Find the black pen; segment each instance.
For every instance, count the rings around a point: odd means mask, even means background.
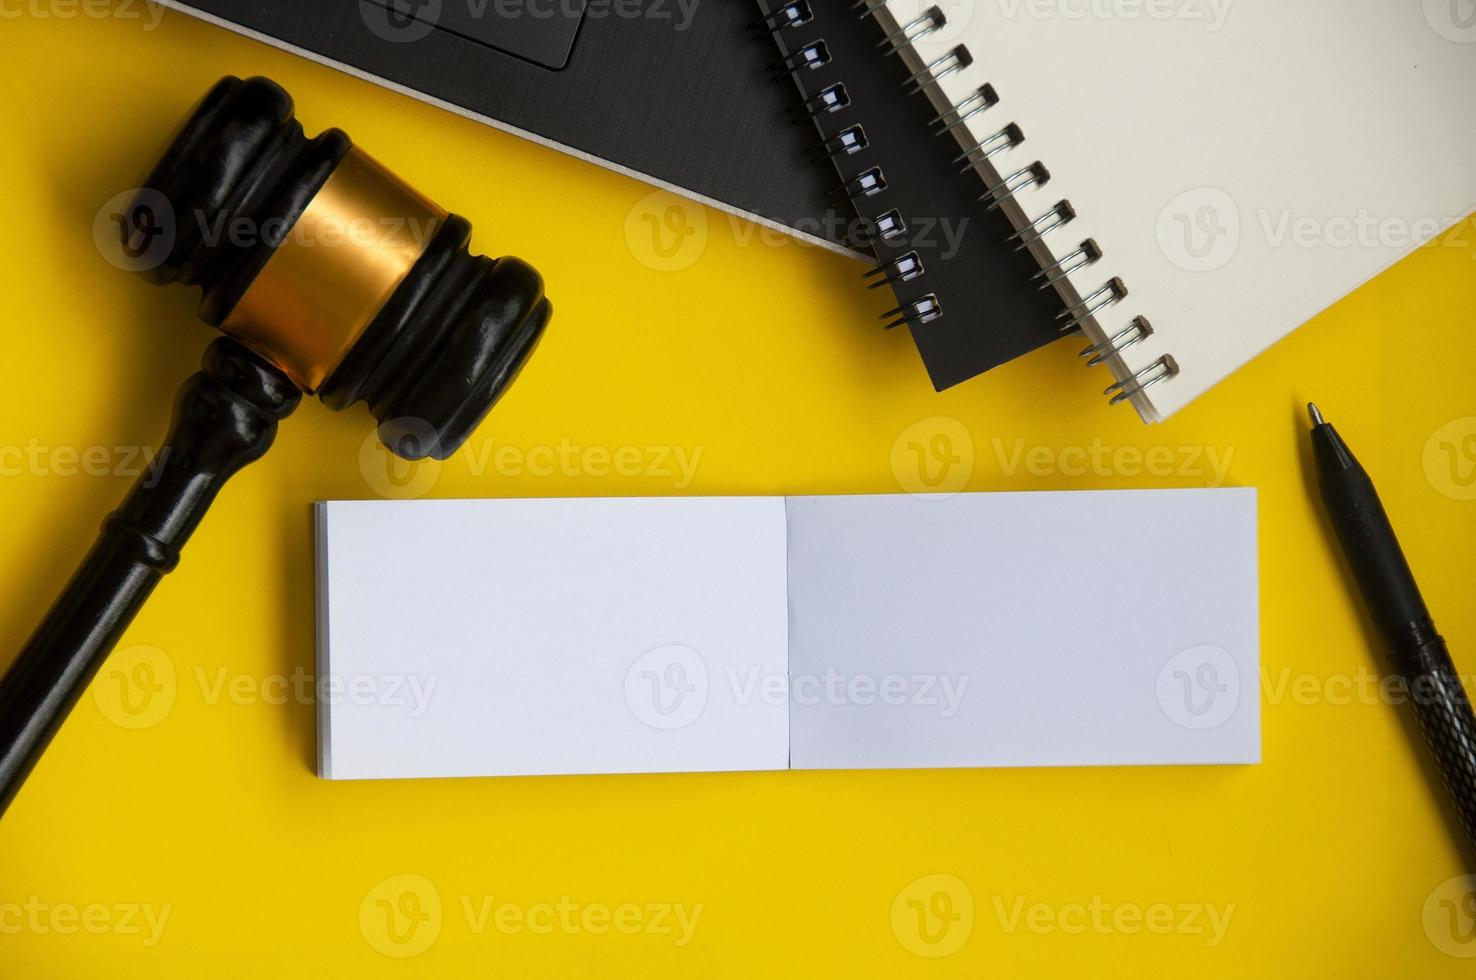
[[[1387,516],[1369,476],[1315,405],[1309,405],[1314,453],[1324,503],[1387,655],[1391,671],[1403,681],[1406,694],[1463,824],[1472,855],[1476,855],[1476,719],[1443,640],[1436,629]]]

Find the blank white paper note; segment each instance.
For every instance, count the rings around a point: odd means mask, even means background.
[[[1243,763],[1259,760],[1256,503],[1253,489],[967,494],[939,499],[904,496],[328,502],[318,508],[320,728],[320,773],[338,779],[489,775],[870,768]]]
[[[318,504],[320,674],[333,678],[343,693],[320,704],[320,775],[339,779],[546,774],[784,769],[788,763],[788,716],[782,700],[732,697],[726,676],[785,677],[786,669],[785,523],[783,501],[777,498],[664,498],[335,502]]]

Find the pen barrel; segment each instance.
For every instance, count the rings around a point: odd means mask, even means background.
[[[1428,621],[1429,613],[1409,565],[1381,501],[1362,467],[1324,477],[1322,486],[1325,505],[1375,627],[1384,636],[1396,633],[1411,623]]]
[[[1424,740],[1430,751],[1463,826],[1472,854],[1476,854],[1476,719],[1466,692],[1443,640],[1427,620],[1422,623],[1411,623],[1398,635],[1390,638],[1389,653],[1391,667],[1404,682]]]

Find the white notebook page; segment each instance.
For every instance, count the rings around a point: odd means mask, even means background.
[[[1256,504],[1254,489],[964,494],[936,501],[906,496],[808,497],[789,499],[790,641],[792,766],[807,769],[1246,763],[1260,761],[1259,723]]]
[[[740,703],[721,680],[732,670],[783,679],[787,668],[784,508],[779,498],[583,499],[332,502],[318,505],[319,675],[335,678],[343,693],[319,704],[319,775],[335,779],[780,769],[788,765],[788,718],[785,704],[757,696]]]
[[[1048,184],[1021,192],[1009,209],[1017,221],[1036,219],[1067,198],[1079,216],[1044,242],[1057,259],[1092,237],[1105,257],[1069,280],[1069,303],[1119,276],[1130,294],[1085,326],[1093,343],[1116,334],[1142,315],[1155,333],[1124,352],[1114,371],[1125,377],[1171,354],[1182,373],[1149,389],[1135,404],[1148,420],[1168,416],[1295,327],[1471,211],[1476,202],[1476,17],[1461,0],[942,0],[948,24],[916,42],[912,66],[933,62],[962,42],[975,59],[970,67],[940,79],[933,94],[939,107],[957,103],[990,82],[1002,101],[970,121],[970,140],[986,138],[1012,120],[1022,126],[1025,142],[989,160],[983,176],[992,182],[1038,160],[1052,173]],[[925,0],[892,0],[882,18],[908,23],[931,5]]]

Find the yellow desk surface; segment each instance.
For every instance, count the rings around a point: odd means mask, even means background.
[[[5,6],[1,30],[4,351],[0,497],[7,545],[0,552],[0,650],[17,649],[163,433],[174,392],[211,337],[186,290],[155,288],[106,264],[93,244],[93,218],[110,197],[134,185],[193,101],[221,74],[266,73],[289,88],[310,131],[336,124],[434,198],[473,218],[481,251],[522,255],[545,273],[557,316],[530,368],[461,455],[439,466],[397,470],[372,442],[370,417],[308,403],[283,428],[275,450],[227,487],[176,571],[154,595],[0,824],[0,977],[337,976],[1064,976],[1470,976],[1476,905],[1405,718],[1373,685],[1377,662],[1308,485],[1304,402],[1316,398],[1373,471],[1459,666],[1476,670],[1476,231],[1469,221],[1326,312],[1167,424],[1149,427],[1099,397],[1109,378],[1083,369],[1068,341],[941,395],[932,392],[907,335],[875,328],[886,299],[858,288],[854,263],[650,192],[644,185],[170,12],[150,31],[148,8],[30,1]],[[1260,489],[1264,763],[1252,767],[703,775],[328,783],[313,776],[314,704],[297,681],[313,668],[314,617],[310,503],[327,498],[900,492],[919,488],[909,443],[947,437],[947,481],[978,491],[1243,485]],[[644,213],[682,207],[691,235],[656,243]],[[628,446],[622,471],[600,461]]]

